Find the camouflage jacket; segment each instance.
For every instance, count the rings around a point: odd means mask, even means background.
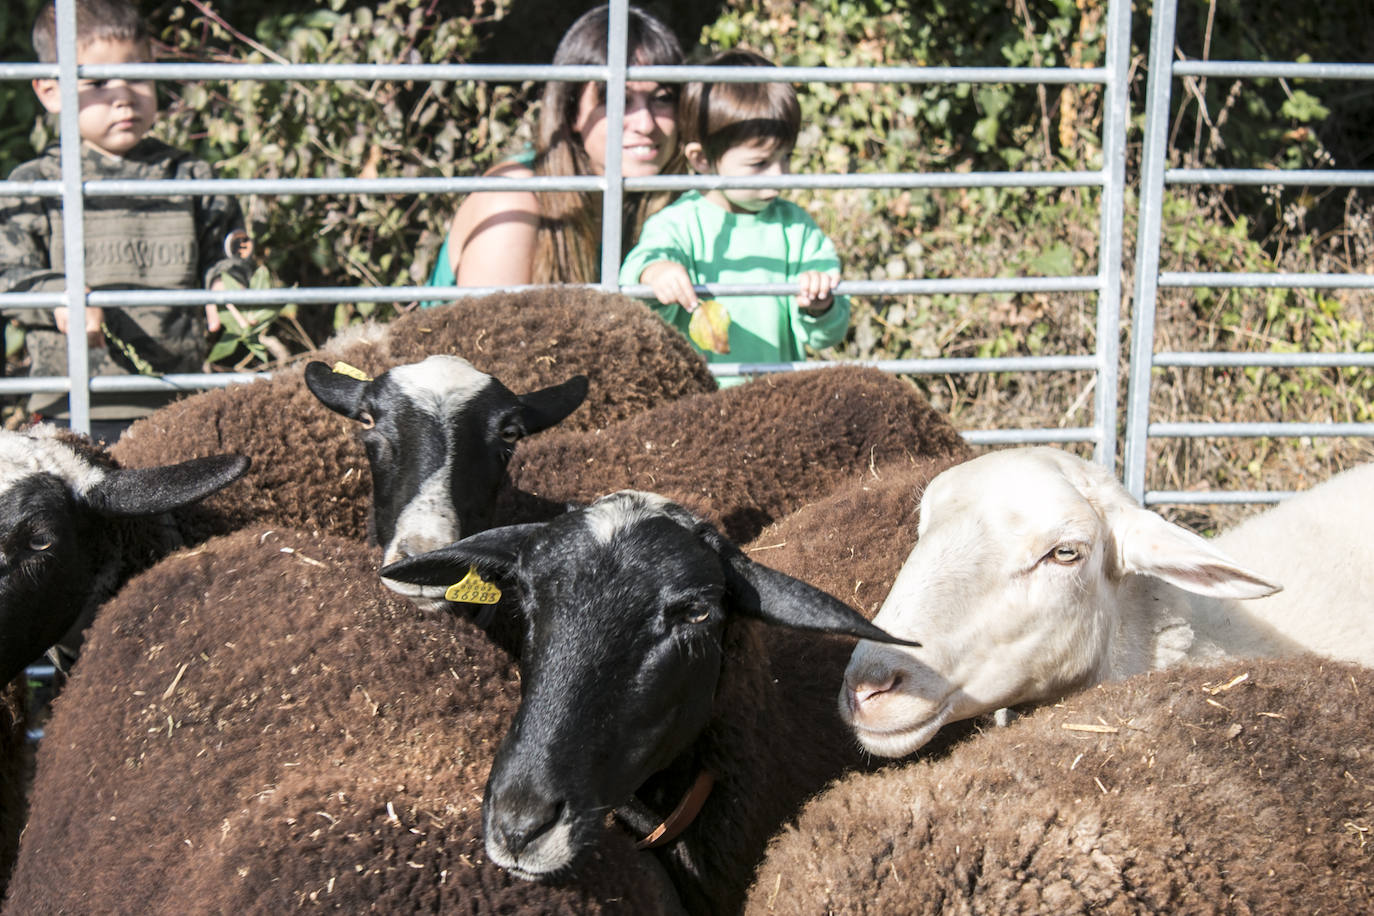
[[[86,284],[91,290],[170,289],[204,288],[227,272],[246,285],[250,268],[234,247],[246,239],[241,209],[231,196],[184,196],[162,197],[88,197],[85,201]],[[90,351],[91,375],[198,372],[207,350],[204,310],[200,307],[134,306],[104,309],[108,347]],[[65,288],[61,198],[0,198],[0,292],[59,291]],[[83,150],[83,178],[88,181],[123,179],[212,179],[210,165],[157,140],[146,138],[120,159],[89,149]],[[5,309],[0,314],[25,328],[32,376],[66,375],[66,338],[56,330],[51,309]],[[92,417],[103,419],[139,416],[168,399],[164,394],[122,393],[92,395]],[[10,177],[14,181],[61,180],[59,147],[53,145],[41,157],[17,167]],[[29,410],[57,417],[65,413],[66,394],[33,394]]]

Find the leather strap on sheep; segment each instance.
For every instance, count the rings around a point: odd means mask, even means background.
[[[700,811],[714,786],[714,777],[708,770],[702,770],[691,787],[668,817],[635,845],[639,849],[652,849],[664,846],[674,841],[692,822]]]

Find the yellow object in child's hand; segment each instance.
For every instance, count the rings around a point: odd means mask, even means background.
[[[729,334],[731,320],[728,312],[720,302],[715,300],[702,300],[696,310],[692,313],[689,325],[689,336],[701,349],[720,354],[730,353]]]

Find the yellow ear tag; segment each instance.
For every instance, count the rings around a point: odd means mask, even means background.
[[[373,381],[372,377],[368,375],[362,370],[343,362],[337,362],[331,367],[334,373],[339,374],[362,381],[367,382]]]
[[[501,596],[501,591],[497,586],[481,577],[474,566],[470,566],[469,571],[463,579],[446,590],[444,597],[447,601],[483,604],[496,604]]]

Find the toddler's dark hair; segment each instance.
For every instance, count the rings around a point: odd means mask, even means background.
[[[794,147],[800,128],[800,106],[793,86],[786,82],[710,83],[688,83],[684,88],[680,106],[680,119],[684,143],[696,142],[701,144],[708,161],[715,164],[728,149],[750,141],[773,140],[790,150]],[[720,54],[709,62],[710,66],[746,66],[773,67],[772,63],[760,55],[750,51],[737,49]]]
[[[148,44],[149,35],[136,6],[126,0],[77,0],[76,7],[78,49],[98,40],[121,41]],[[56,15],[55,0],[49,0],[38,13],[32,30],[32,42],[39,62],[52,63],[57,61]]]

